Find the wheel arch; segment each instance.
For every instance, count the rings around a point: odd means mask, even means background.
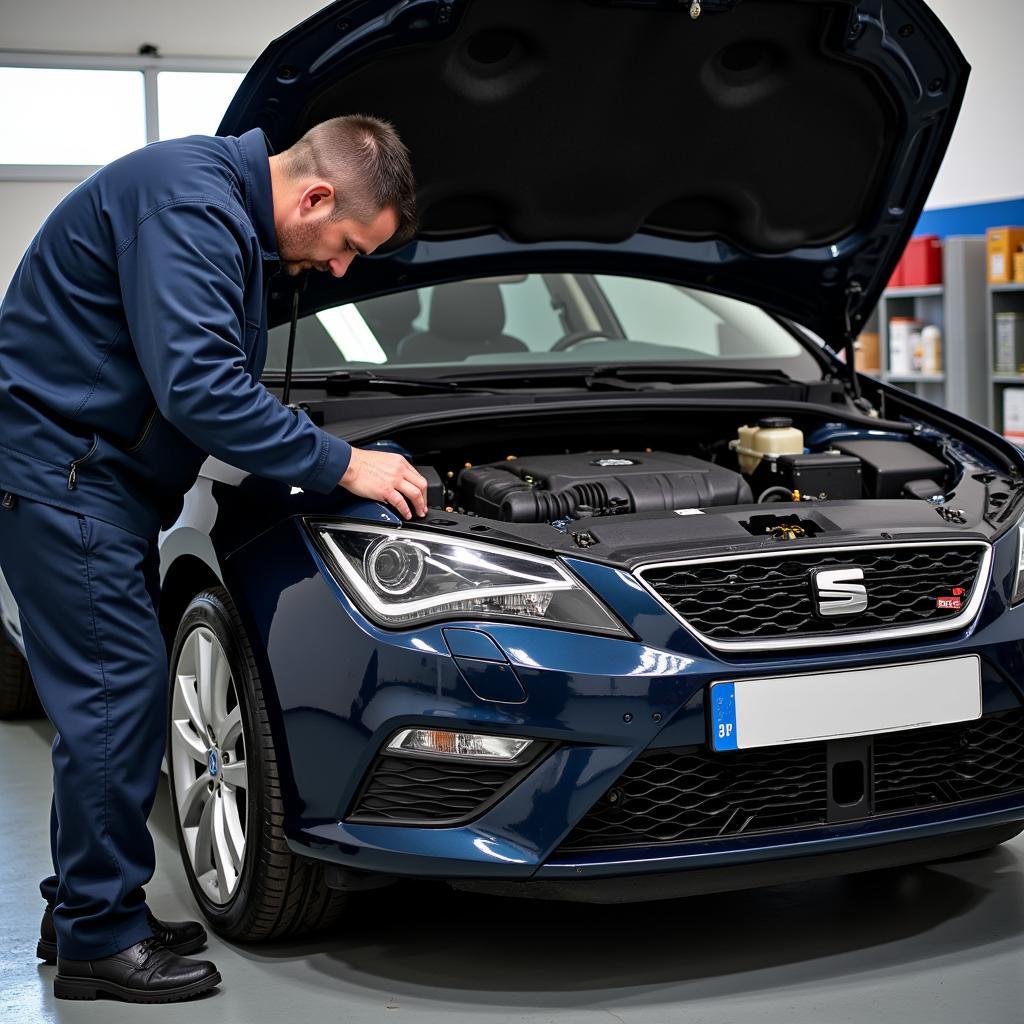
[[[176,558],[166,570],[161,587],[159,614],[160,625],[168,652],[170,654],[181,618],[192,599],[207,587],[224,585],[222,578],[206,561],[194,554],[183,554]]]

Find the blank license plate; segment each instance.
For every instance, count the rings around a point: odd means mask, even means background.
[[[733,750],[888,732],[976,719],[981,715],[980,659],[975,655],[875,668],[715,682],[710,689],[712,745],[715,750]]]

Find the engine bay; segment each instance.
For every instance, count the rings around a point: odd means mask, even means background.
[[[376,446],[403,453],[429,481],[426,523],[432,529],[551,551],[576,552],[587,548],[587,558],[620,566],[647,564],[656,556],[798,540],[841,543],[956,534],[995,537],[1015,523],[1024,494],[1024,480],[1002,467],[987,449],[921,420],[888,418],[823,403],[772,401],[758,402],[626,398],[616,402],[567,402],[558,409],[525,404],[510,408],[455,410],[432,417],[393,423],[377,434]]]
[[[575,520],[646,513],[684,513],[713,508],[782,503],[820,504],[827,501],[867,499],[907,499],[944,505],[957,467],[922,441],[882,433],[852,430],[837,423],[807,439],[788,417],[768,416],[738,426],[735,436],[703,444],[699,454],[648,447],[642,449],[598,448],[516,455],[445,470],[443,479],[434,467],[418,467],[434,480],[432,503],[449,511],[510,523],[564,523]]]

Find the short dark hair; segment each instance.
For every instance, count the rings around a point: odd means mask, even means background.
[[[375,117],[355,114],[332,118],[314,126],[283,153],[291,177],[317,176],[334,185],[338,201],[334,217],[353,216],[365,222],[386,208],[393,208],[398,218],[398,227],[393,238],[399,241],[409,240],[416,231],[417,221],[414,178],[408,150],[391,123]]]

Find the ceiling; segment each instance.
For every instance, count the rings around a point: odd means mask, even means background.
[[[155,44],[164,56],[211,56],[255,58],[272,39],[325,5],[317,0],[178,0],[173,3],[141,0],[34,0],[30,3],[12,0],[0,0],[0,49],[134,55],[142,44]]]

